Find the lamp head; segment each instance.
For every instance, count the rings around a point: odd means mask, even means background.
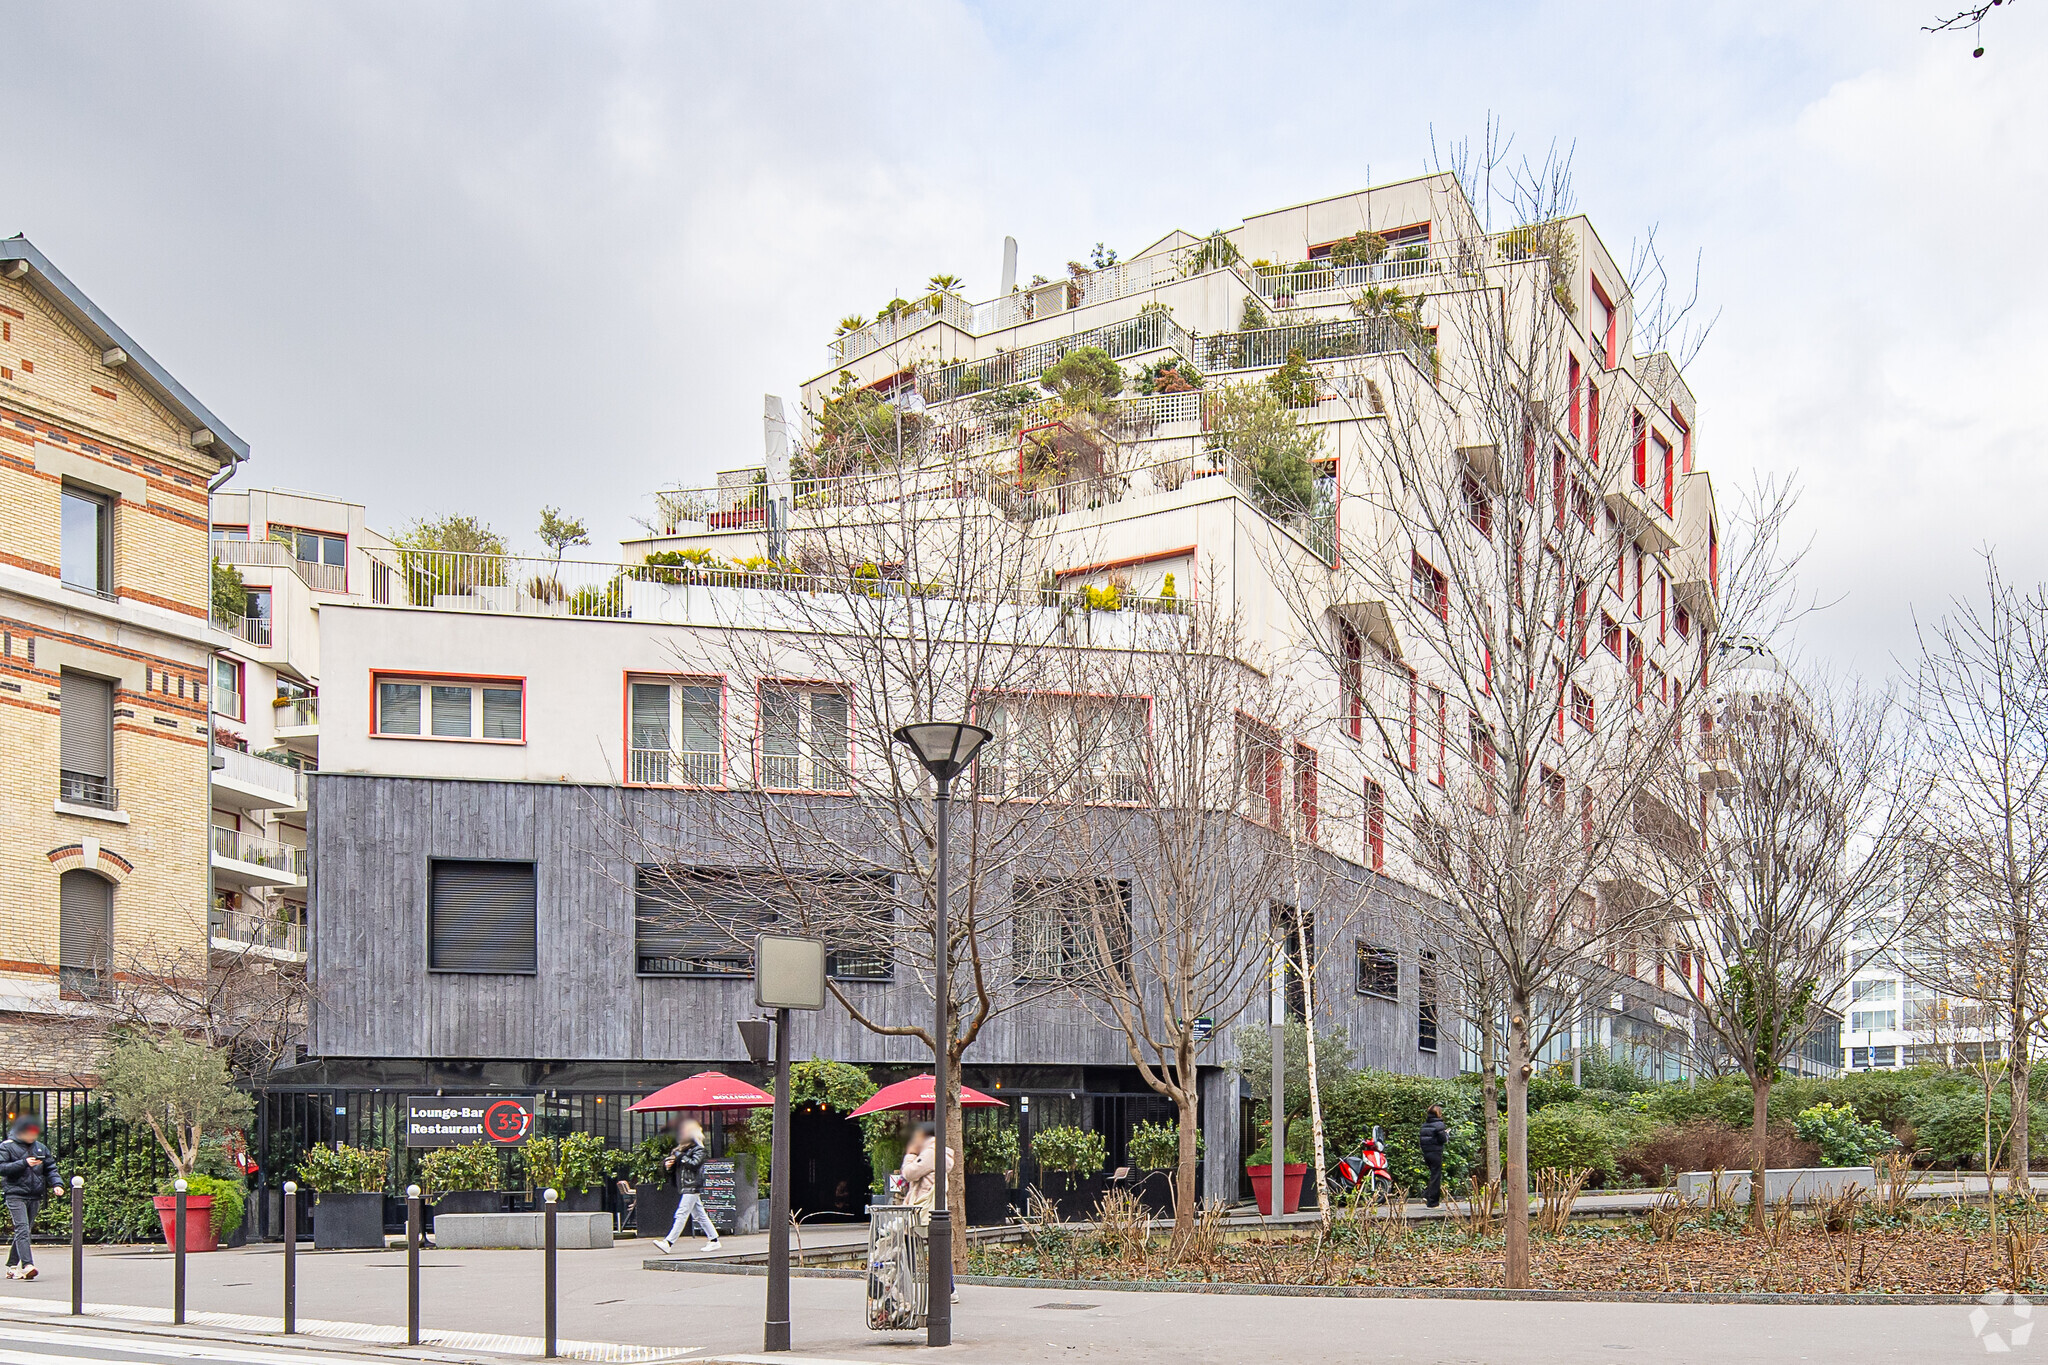
[[[973,762],[980,748],[993,734],[987,729],[963,722],[923,722],[900,727],[893,732],[893,738],[911,751],[936,780],[948,781],[962,772]]]

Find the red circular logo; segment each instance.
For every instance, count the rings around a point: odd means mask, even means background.
[[[483,1120],[484,1133],[494,1142],[509,1144],[520,1142],[528,1135],[532,1121],[532,1113],[524,1104],[514,1100],[499,1100],[488,1107]]]

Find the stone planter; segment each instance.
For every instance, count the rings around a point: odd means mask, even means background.
[[[315,1195],[313,1214],[315,1248],[319,1250],[384,1249],[384,1197],[382,1193],[352,1193],[320,1192]]]
[[[208,1195],[188,1194],[184,1222],[186,1252],[209,1252],[217,1249],[217,1240],[213,1231],[211,1217],[213,1198]],[[153,1206],[158,1213],[167,1246],[174,1245],[177,1225],[176,1198],[175,1194],[153,1196]]]
[[[1867,1192],[1877,1189],[1875,1168],[1866,1166],[1831,1168],[1771,1168],[1765,1172],[1765,1197],[1767,1204],[1789,1199],[1796,1204],[1807,1204],[1838,1196],[1847,1184],[1854,1183]],[[1699,1203],[1706,1202],[1714,1183],[1714,1172],[1686,1172],[1676,1178],[1677,1191],[1683,1196]],[[1721,1176],[1722,1188],[1738,1203],[1746,1205],[1749,1199],[1750,1170],[1726,1170]]]
[[[494,1213],[504,1211],[506,1204],[506,1193],[499,1191],[449,1191],[441,1194],[432,1206],[432,1215]]]
[[[968,1226],[993,1226],[1007,1221],[1009,1210],[1009,1191],[1007,1174],[1001,1172],[989,1173],[967,1172],[965,1176],[965,1209]]]
[[[544,1245],[545,1212],[437,1215],[433,1225],[435,1245],[441,1248],[511,1248],[538,1249]],[[557,1206],[557,1247],[563,1250],[607,1248],[613,1244],[611,1218],[600,1212],[565,1213]]]
[[[638,1187],[635,1202],[634,1226],[637,1236],[643,1239],[655,1239],[665,1236],[671,1226],[680,1198],[679,1193],[673,1186],[649,1182]]]

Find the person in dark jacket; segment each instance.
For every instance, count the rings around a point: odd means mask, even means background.
[[[700,1125],[695,1120],[687,1120],[681,1125],[677,1147],[664,1158],[668,1180],[679,1190],[679,1200],[671,1229],[666,1237],[657,1239],[657,1244],[665,1254],[685,1234],[693,1215],[706,1238],[704,1251],[716,1251],[720,1248],[719,1234],[703,1202],[704,1168],[708,1155]]]
[[[63,1182],[52,1153],[41,1141],[41,1125],[34,1115],[22,1115],[11,1124],[6,1141],[0,1141],[0,1190],[14,1231],[5,1272],[8,1279],[35,1279],[38,1273],[32,1258],[31,1229],[49,1193]]]
[[[1426,1191],[1426,1205],[1432,1208],[1439,1206],[1442,1198],[1442,1188],[1444,1153],[1448,1138],[1448,1128],[1439,1106],[1432,1105],[1420,1127],[1419,1144],[1422,1156],[1428,1170],[1428,1181]]]

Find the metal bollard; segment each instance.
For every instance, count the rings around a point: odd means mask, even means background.
[[[283,1186],[283,1234],[284,1240],[283,1263],[283,1333],[294,1334],[296,1327],[295,1296],[297,1232],[297,1183],[288,1180]]]
[[[174,1246],[174,1300],[173,1321],[175,1325],[183,1325],[186,1319],[186,1225],[188,1186],[186,1179],[180,1178],[174,1182],[175,1199]]]
[[[551,1359],[557,1357],[557,1225],[558,1193],[554,1188],[545,1190],[544,1201],[544,1357]]]
[[[70,1184],[71,1241],[72,1282],[71,1287],[71,1311],[74,1316],[83,1316],[84,1214],[84,1177],[73,1175]]]
[[[408,1344],[420,1345],[420,1257],[422,1206],[422,1193],[419,1185],[414,1184],[407,1187],[407,1264],[408,1286]]]

